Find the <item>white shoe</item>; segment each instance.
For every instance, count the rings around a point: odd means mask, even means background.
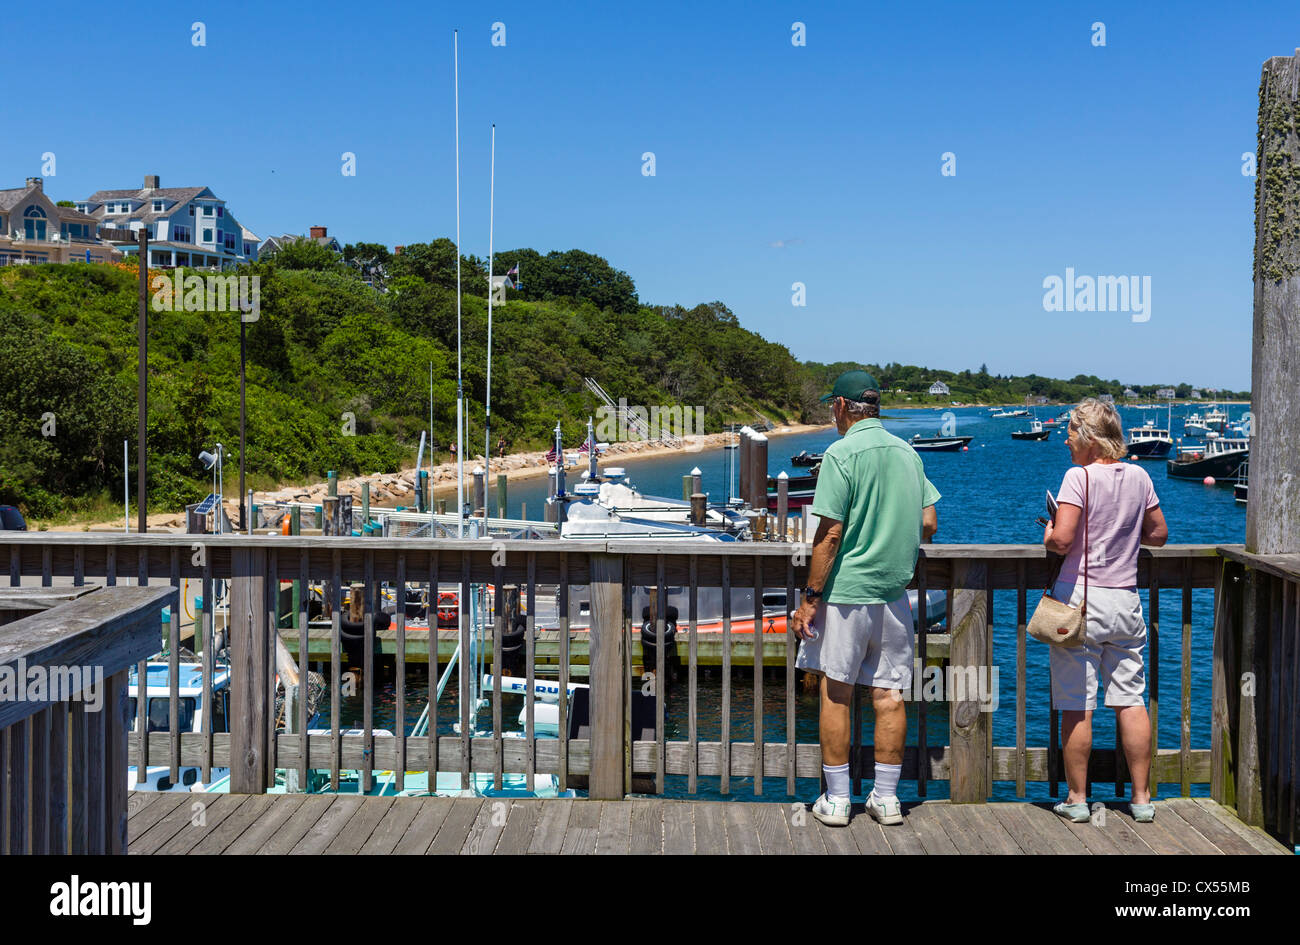
[[[847,826],[850,820],[851,808],[851,800],[847,798],[834,798],[824,793],[815,802],[812,808],[813,816],[822,823],[831,826]]]
[[[900,803],[897,795],[882,799],[877,797],[872,790],[866,800],[866,811],[878,822],[883,825],[897,825],[903,822]]]

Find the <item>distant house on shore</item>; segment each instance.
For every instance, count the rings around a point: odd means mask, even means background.
[[[329,249],[337,255],[342,255],[343,248],[336,238],[329,236],[326,226],[310,226],[308,236],[287,234],[276,237],[270,237],[260,246],[259,255],[262,259],[272,255],[288,244],[295,242],[309,240]]]
[[[946,396],[950,394],[950,390],[947,384],[941,381],[935,381],[930,387],[928,392],[932,395],[939,395]]]
[[[120,257],[112,244],[100,239],[97,221],[77,208],[59,206],[44,193],[42,177],[29,177],[21,188],[0,189],[0,266],[31,263],[108,262]]]
[[[1099,395],[1098,400],[1103,403],[1114,404],[1114,396],[1108,393],[1103,394]]]
[[[1197,389],[1193,389],[1190,393],[1191,400],[1192,399],[1198,400],[1202,399],[1202,395],[1201,391]]]
[[[1176,388],[1165,387],[1156,390],[1156,398],[1172,400],[1176,397]]]
[[[224,269],[257,260],[258,237],[240,224],[228,210],[225,203],[206,187],[162,188],[159,175],[145,175],[142,188],[135,190],[100,190],[77,202],[77,210],[95,219],[103,231],[115,231],[109,238],[124,255],[138,254],[138,232],[146,227],[150,238],[148,266]]]

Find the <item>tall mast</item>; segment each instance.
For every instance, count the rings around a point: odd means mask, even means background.
[[[454,31],[455,146],[456,202],[456,267],[457,289],[457,516],[458,522],[457,537],[461,539],[464,535],[464,412],[461,337],[462,304],[461,287],[459,145],[459,96],[458,73],[458,31]]]
[[[485,420],[485,466],[484,489],[484,518],[485,524],[489,516],[490,504],[488,500],[491,480],[490,467],[491,446],[490,435],[491,360],[492,340],[493,286],[493,237],[494,203],[495,131],[495,126],[493,122],[491,133],[489,249],[488,322],[487,334]]]

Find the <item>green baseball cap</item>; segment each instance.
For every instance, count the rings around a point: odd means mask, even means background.
[[[869,373],[859,370],[853,370],[841,374],[836,381],[830,393],[820,398],[820,402],[828,402],[837,397],[857,401],[862,399],[863,394],[867,391],[879,391],[878,383]]]

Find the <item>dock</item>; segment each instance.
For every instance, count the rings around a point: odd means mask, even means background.
[[[1085,824],[1067,823],[1045,805],[1015,802],[960,805],[937,800],[903,805],[904,823],[882,828],[857,803],[849,827],[828,827],[815,820],[804,804],[702,801],[643,798],[616,800],[332,796],[328,795],[218,795],[202,797],[204,818],[194,817],[194,797],[136,791],[129,799],[128,852],[139,855],[287,854],[292,855],[572,854],[765,855],[773,854],[930,855],[961,854],[1026,855],[1289,855],[1290,851],[1261,830],[1243,825],[1231,810],[1209,799],[1179,798],[1158,803],[1156,822],[1136,825],[1120,805],[1112,805]]]

